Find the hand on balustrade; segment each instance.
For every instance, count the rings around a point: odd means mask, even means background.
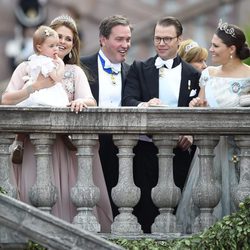
[[[195,97],[197,98],[194,98],[190,101],[189,106],[190,107],[206,107],[208,106],[207,101],[206,99],[202,99],[199,97]]]
[[[192,136],[184,135],[185,136],[181,136],[180,135],[179,140],[177,144],[177,148],[178,147],[184,151],[188,150],[191,146],[193,143],[193,138]]]
[[[72,107],[71,108],[71,111],[76,113],[77,115],[77,113],[82,111],[84,109],[88,107],[86,103],[85,103],[83,99],[77,99],[72,101],[71,101],[68,106]]]
[[[71,106],[71,111],[76,113],[76,114],[89,106],[95,106],[97,105],[95,99],[93,98],[78,98],[78,99],[71,101],[68,105],[70,108]]]
[[[147,102],[141,102],[138,107],[151,107],[158,106],[162,105],[162,103],[160,99],[158,98],[153,98],[151,99]]]

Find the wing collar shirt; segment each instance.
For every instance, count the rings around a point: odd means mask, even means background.
[[[179,92],[180,88],[181,76],[181,68],[182,70],[181,64],[175,65],[174,60],[175,59],[170,59],[165,61],[163,60],[159,57],[156,58],[155,65],[158,70],[159,68],[159,98],[162,102],[162,103],[171,107],[177,107],[178,105]]]
[[[122,85],[121,72],[121,63],[115,64],[111,63],[109,59],[105,56],[101,49],[99,52],[98,61],[99,86],[99,106],[102,107],[117,107],[121,106],[121,89]]]

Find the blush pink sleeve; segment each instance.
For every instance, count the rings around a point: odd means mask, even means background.
[[[89,84],[88,80],[85,73],[84,72],[79,66],[74,66],[76,67],[75,72],[75,99],[80,98],[93,98],[93,97]]]
[[[6,89],[6,92],[8,92],[16,90],[22,89],[25,83],[24,79],[22,78],[28,74],[27,71],[27,62],[22,62],[24,63],[19,64],[13,73],[10,80],[8,85]]]

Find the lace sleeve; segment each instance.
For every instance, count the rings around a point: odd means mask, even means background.
[[[208,68],[204,69],[206,70],[203,70],[199,81],[199,85],[200,87],[204,87],[208,81],[209,79],[209,75]]]

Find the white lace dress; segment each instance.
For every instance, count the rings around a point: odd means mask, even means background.
[[[42,89],[33,93],[25,100],[17,104],[17,106],[47,106],[62,107],[66,107],[69,102],[67,94],[63,87],[61,82],[57,82],[54,86],[50,87],[51,88]],[[24,76],[24,80],[28,82],[23,86],[25,87],[33,82],[38,78],[39,74],[41,74],[45,77],[48,77],[50,73],[54,70],[56,70],[56,66],[52,58],[46,56],[33,54],[29,58],[27,65],[28,76]]]
[[[213,215],[218,219],[235,211],[235,206],[231,197],[232,190],[238,184],[238,165],[234,163],[232,159],[233,155],[237,155],[239,151],[234,141],[233,136],[221,136],[219,142],[214,151],[215,155],[214,160],[214,171],[216,180],[221,186],[222,195],[219,204],[214,209]],[[207,68],[202,73],[200,80],[200,87],[205,86],[206,98],[210,107],[219,108],[227,108],[240,106],[239,104],[241,95],[247,94],[250,90],[250,78],[231,78],[210,76]],[[186,184],[183,190],[182,196],[176,212],[177,225],[179,226],[182,233],[192,233],[192,228],[195,218],[199,213],[199,208],[194,205],[192,198],[192,189],[196,184],[198,180],[199,170],[199,165],[198,150],[196,150],[190,169]]]

